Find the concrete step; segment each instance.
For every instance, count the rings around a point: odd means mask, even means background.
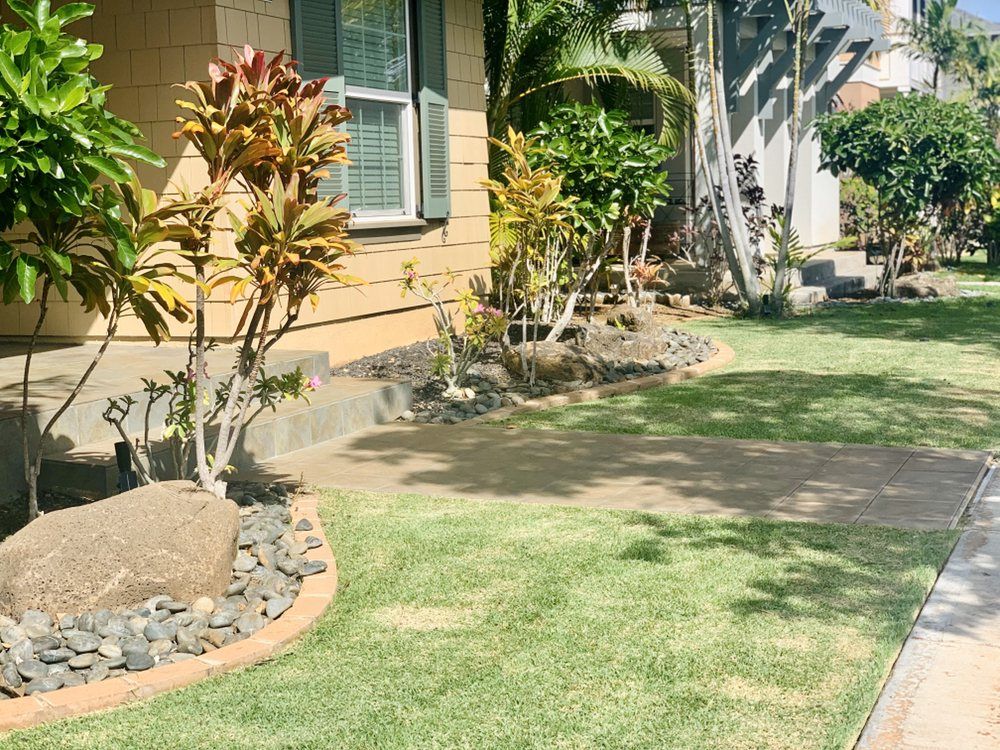
[[[412,390],[409,382],[327,377],[328,383],[309,396],[309,401],[287,401],[262,412],[244,429],[231,463],[239,469],[382,423],[396,420],[412,404]],[[114,447],[117,437],[108,437],[109,427],[103,439],[44,456],[40,484],[43,489],[71,491],[96,498],[106,497],[116,493],[118,476]],[[161,478],[173,478],[173,464],[165,441],[153,442],[153,461]]]
[[[108,405],[108,399],[130,397],[136,401],[126,425],[129,432],[140,432],[148,399],[143,392],[143,378],[163,384],[169,383],[164,370],[183,370],[187,357],[186,350],[176,347],[155,347],[124,344],[111,346],[88,384],[75,401],[60,418],[53,439],[43,447],[43,453],[59,452],[68,446],[85,444],[102,439],[110,428],[101,416]],[[31,428],[37,435],[76,382],[84,362],[88,362],[92,354],[90,345],[60,349],[36,354],[33,362]],[[274,350],[264,368],[266,375],[279,375],[300,368],[306,377],[318,376],[324,383],[330,379],[329,353],[297,350]],[[11,420],[19,435],[20,395],[10,392],[15,385],[4,382],[0,388],[0,434],[7,435],[2,430],[3,422]],[[206,363],[214,385],[231,375],[235,352],[230,348],[221,348],[211,352]],[[161,427],[168,406],[162,398],[151,412],[152,427]],[[20,390],[20,370],[23,366],[23,357],[12,357],[16,389]],[[65,381],[59,377],[65,372]]]
[[[793,288],[789,296],[789,299],[793,307],[806,307],[820,303],[825,301],[829,298],[825,287],[821,286],[800,286]]]
[[[187,348],[177,345],[154,346],[147,344],[116,343],[111,345],[100,364],[71,407],[61,416],[42,449],[43,454],[54,454],[107,439],[114,430],[101,418],[110,398],[132,397],[136,402],[126,423],[128,432],[141,432],[147,398],[142,391],[144,378],[167,383],[163,370],[182,371],[187,360]],[[36,437],[58,408],[94,355],[98,345],[89,343],[80,345],[50,345],[33,356],[28,429]],[[19,446],[21,441],[20,412],[21,382],[25,357],[22,343],[0,344],[0,446],[12,449],[0,451],[0,496],[19,493],[24,489],[24,473]],[[317,376],[324,382],[329,381],[329,358],[326,352],[276,349],[271,352],[264,371],[269,374],[279,374],[300,368],[307,377]],[[220,347],[208,353],[207,369],[216,382],[230,374],[236,353],[231,347]],[[151,412],[152,428],[161,427],[168,406],[162,399]]]
[[[808,286],[821,286],[825,280],[841,276],[863,276],[867,265],[867,257],[865,251],[837,250],[825,250],[814,256],[801,267],[792,271],[791,277],[793,285]]]

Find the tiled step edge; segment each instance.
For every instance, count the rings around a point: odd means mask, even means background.
[[[735,358],[735,352],[725,343],[712,339],[717,349],[716,354],[706,361],[671,371],[614,383],[606,383],[585,389],[528,400],[522,405],[498,409],[465,421],[461,424],[487,423],[504,420],[521,414],[627,394],[662,386],[674,384],[698,377],[729,365]]]
[[[275,412],[266,412],[243,429],[231,462],[238,469],[243,469],[257,462],[266,460],[396,419],[412,405],[412,385],[407,381],[386,381],[375,390],[330,401],[318,401],[306,408],[299,408],[292,414],[281,413],[281,404]],[[51,454],[44,457],[40,486],[44,489],[70,492],[74,490],[95,497],[107,497],[117,492],[118,470],[110,445],[103,453],[90,453],[86,444],[61,454]],[[168,448],[160,441],[156,441],[155,459],[162,467],[168,460]],[[217,436],[217,428],[209,432],[211,450]]]
[[[306,518],[314,528],[308,532],[295,532],[296,538],[303,541],[308,534],[322,539],[322,545],[305,553],[309,559],[326,561],[327,572],[305,578],[299,595],[292,606],[278,619],[247,639],[189,660],[90,684],[0,702],[0,731],[29,728],[43,723],[112,708],[186,686],[209,677],[225,673],[270,659],[313,627],[325,611],[337,592],[337,566],[318,515],[319,496],[310,492],[296,496],[292,506],[293,523]]]

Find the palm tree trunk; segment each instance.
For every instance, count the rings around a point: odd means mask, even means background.
[[[749,237],[744,217],[737,178],[727,114],[723,112],[721,103],[725,95],[715,41],[715,0],[708,0],[707,6],[709,74],[713,132],[716,143],[716,151],[721,189],[738,271],[744,282],[746,304],[750,315],[759,316],[761,312],[761,303],[759,283],[754,269]]]
[[[795,51],[793,85],[793,101],[790,128],[790,144],[784,203],[784,209],[771,303],[774,314],[779,317],[784,313],[784,292],[786,280],[795,196],[796,176],[802,115],[802,69],[811,0],[799,0],[790,7],[796,8],[795,18],[790,19],[795,37]]]

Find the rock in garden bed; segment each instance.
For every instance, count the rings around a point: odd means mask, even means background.
[[[405,421],[455,424],[500,408],[520,405],[531,399],[666,372],[705,361],[718,351],[710,339],[681,331],[650,325],[647,315],[629,316],[627,309],[613,308],[606,324],[575,324],[567,329],[559,342],[540,344],[535,384],[529,387],[520,371],[520,356],[516,347],[504,351],[492,344],[469,373],[469,382],[459,392],[449,393],[431,371],[431,361],[436,342],[431,341],[394,349],[356,361],[334,371],[335,376],[410,379],[413,386],[413,409],[402,416]],[[519,341],[520,329],[513,325],[509,332],[514,345]],[[628,327],[642,328],[631,332]]]
[[[240,517],[235,506],[195,487],[192,482],[165,482],[144,487],[98,502],[46,514],[0,543],[0,614],[16,617],[28,609],[63,612],[79,609],[115,609],[163,592],[182,599],[205,593],[220,593],[228,583]]]
[[[238,552],[227,563],[226,579],[217,594],[182,599],[163,591],[124,607],[74,608],[72,614],[31,608],[15,617],[0,616],[0,698],[43,692],[93,682],[188,659],[247,638],[284,613],[294,602],[304,577],[325,571],[326,563],[305,558],[306,551],[323,543],[314,535],[297,542],[294,532],[288,495],[283,485],[234,485],[230,491],[237,523],[231,541]],[[183,526],[180,510],[175,520]]]

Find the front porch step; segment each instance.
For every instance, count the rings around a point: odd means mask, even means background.
[[[280,403],[274,411],[266,410],[245,428],[231,462],[237,470],[328,440],[344,436],[371,426],[395,420],[412,405],[412,389],[409,382],[343,378],[333,378],[319,390],[310,395],[310,402],[292,401]],[[96,498],[109,497],[117,492],[118,474],[114,450],[116,439],[108,438],[43,457],[40,488],[72,492]],[[169,477],[173,466],[166,443],[157,440],[153,446],[153,460],[161,477]]]
[[[98,443],[110,437],[113,431],[102,417],[110,398],[132,397],[136,402],[125,425],[129,433],[141,432],[147,397],[142,391],[144,378],[167,383],[163,370],[182,371],[187,360],[187,347],[168,345],[157,346],[114,342],[74,403],[60,418],[41,451],[46,455],[62,454],[77,447]],[[28,426],[30,434],[37,436],[62,402],[96,352],[96,343],[75,345],[49,345],[36,352],[32,360],[31,403]],[[0,451],[0,498],[25,491],[24,472],[19,446],[21,441],[20,405],[25,346],[17,342],[0,344],[0,446],[11,449]],[[325,383],[330,377],[329,355],[326,351],[274,349],[269,356],[264,373],[275,375],[300,369],[307,378],[318,377]],[[236,352],[232,347],[220,347],[208,353],[207,366],[215,384],[231,373]],[[167,407],[164,398],[151,411],[151,425],[155,432],[162,425]]]
[[[868,265],[865,251],[826,250],[822,252],[805,263],[802,267],[792,270],[790,277],[793,288],[791,299],[794,306],[810,306],[826,300],[853,296],[860,292],[876,289],[882,269],[882,265]]]
[[[805,286],[821,286],[829,279],[844,277],[864,276],[867,268],[867,253],[862,250],[825,250],[815,255],[807,261],[799,268],[792,271],[791,277],[794,284]]]

